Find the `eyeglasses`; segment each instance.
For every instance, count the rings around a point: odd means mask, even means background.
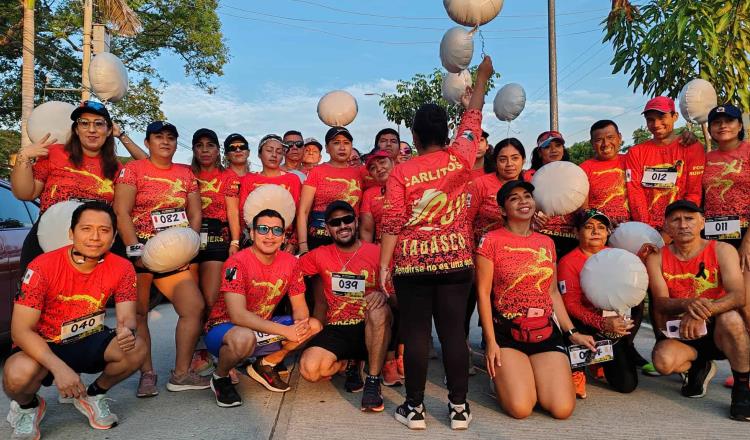
[[[289,141],[284,143],[284,145],[288,148],[301,148],[304,146],[304,142],[302,141]]]
[[[243,144],[244,145],[231,145],[227,147],[226,148],[226,152],[237,152],[250,150],[248,146]]]
[[[266,225],[258,225],[255,227],[255,231],[262,235],[267,235],[270,231],[274,236],[279,237],[284,234],[284,230],[282,227],[278,226],[271,227]]]
[[[91,121],[87,119],[80,118],[76,120],[77,125],[86,130],[89,128],[92,123],[97,130],[102,130],[108,126],[106,120],[102,119],[98,119]]]
[[[327,225],[334,227],[339,227],[343,225],[341,224],[352,224],[355,220],[355,216],[351,214],[345,216],[331,219],[327,221]]]

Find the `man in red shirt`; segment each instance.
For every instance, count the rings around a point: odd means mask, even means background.
[[[61,397],[73,399],[74,407],[85,415],[93,429],[110,429],[119,419],[110,410],[105,392],[137,371],[145,358],[146,348],[142,338],[136,338],[136,293],[134,268],[127,260],[109,252],[114,240],[116,217],[111,207],[102,202],[87,202],[76,209],[72,216],[69,234],[73,244],[39,256],[30,263],[23,278],[13,311],[11,333],[15,346],[3,369],[3,385],[5,392],[12,401],[8,420],[15,430],[12,438],[40,439],[39,425],[46,412],[46,402],[37,393],[40,387],[55,384]],[[105,308],[108,300],[114,294],[115,300],[116,329],[111,329],[104,325]],[[79,373],[102,374],[87,387],[82,383]]]
[[[354,208],[348,203],[338,200],[329,204],[324,213],[327,230],[335,243],[321,246],[300,257],[297,270],[306,276],[319,275],[322,282],[326,303],[323,307],[315,307],[315,313],[325,309],[325,326],[320,334],[311,340],[300,361],[300,371],[303,377],[312,382],[331,377],[348,364],[346,390],[353,393],[364,389],[362,400],[362,411],[381,412],[384,408],[380,387],[380,375],[390,337],[391,313],[387,303],[388,295],[380,290],[377,275],[380,247],[374,244],[361,241],[357,237],[357,222]],[[368,359],[368,375],[363,385],[360,373],[360,361]],[[347,362],[352,358],[357,362]]]
[[[310,172],[310,170],[319,164],[322,158],[322,151],[323,147],[320,142],[313,138],[307,138],[304,142],[303,153],[299,170],[306,175]]]

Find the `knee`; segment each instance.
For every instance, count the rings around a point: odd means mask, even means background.
[[[256,339],[253,333],[248,331],[249,332],[233,332],[225,337],[225,343],[234,357],[241,358],[249,356],[252,352],[256,343]]]
[[[738,312],[734,311],[729,311],[716,317],[716,326],[715,331],[720,332],[735,340],[740,339],[747,334],[744,321]]]
[[[556,402],[553,406],[548,409],[551,416],[556,419],[563,420],[569,418],[572,414],[574,410],[575,406],[575,397],[569,400],[571,401],[563,402]]]
[[[34,373],[34,369],[30,368],[25,368],[23,366],[13,362],[7,362],[3,372],[3,387],[7,394],[14,394],[20,392],[33,380]]]
[[[534,403],[517,401],[505,402],[500,401],[503,408],[508,415],[516,419],[524,419],[528,417],[532,414],[534,405]]]
[[[637,380],[630,380],[617,385],[618,386],[612,386],[614,390],[620,393],[627,394],[632,393],[637,387]]]
[[[390,308],[386,306],[381,306],[376,309],[367,311],[367,322],[378,327],[384,327],[390,325],[391,315]]]
[[[674,364],[674,360],[669,356],[662,350],[658,349],[654,349],[652,356],[652,362],[655,368],[660,374],[664,375],[668,375],[673,373],[675,368]]]
[[[303,353],[300,363],[300,373],[304,379],[310,382],[315,382],[320,379],[319,364],[309,357],[311,356],[306,356]]]

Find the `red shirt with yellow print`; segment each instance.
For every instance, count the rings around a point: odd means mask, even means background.
[[[658,145],[651,140],[630,148],[626,156],[626,183],[627,193],[632,219],[659,228],[663,227],[665,207],[676,200],[683,199],[689,200],[700,206],[702,191],[702,178],[706,158],[703,146],[698,141],[686,147],[681,145],[679,137],[667,146]],[[676,182],[673,186],[663,188],[644,186],[643,179],[647,168],[657,168],[666,169],[671,168],[677,172]]]
[[[476,241],[488,232],[502,227],[504,223],[497,201],[497,194],[504,182],[500,181],[495,173],[479,176],[468,185],[469,205],[467,213],[467,221]]]
[[[475,161],[478,142],[482,132],[481,125],[482,115],[480,110],[472,109],[464,113],[454,142],[446,148],[416,157],[395,167],[387,180],[383,220],[383,233],[398,236],[393,258],[393,275],[405,275],[427,273],[447,273],[473,267],[471,248],[471,238],[466,238],[467,185],[470,181],[472,168]]]
[[[380,242],[382,235],[382,221],[384,200],[385,198],[384,194],[385,190],[385,186],[375,186],[366,190],[363,195],[361,210],[361,214],[368,213],[373,217],[375,228],[375,241]]]
[[[114,190],[113,181],[104,177],[100,157],[90,157],[84,154],[80,168],[75,167],[69,159],[69,155],[61,144],[55,144],[48,147],[48,156],[38,158],[33,167],[33,178],[44,183],[43,189],[40,196],[40,209],[42,213],[56,203],[72,199],[95,199],[111,204],[114,197]]]
[[[681,261],[673,254],[669,246],[665,246],[661,249],[662,275],[667,285],[670,298],[685,299],[700,297],[711,299],[719,299],[726,294],[723,288],[719,265],[716,255],[716,241],[709,240],[704,248],[698,255],[687,261]]]
[[[269,319],[277,305],[284,295],[293,296],[304,294],[305,286],[301,273],[295,270],[296,258],[287,252],[279,251],[270,265],[262,263],[253,252],[252,247],[233,254],[223,265],[220,292],[216,302],[212,308],[206,324],[206,329],[216,325],[231,321],[226,305],[225,294],[229,292],[246,296],[246,309],[263,319]]]
[[[750,218],[750,143],[742,142],[737,149],[727,152],[716,150],[706,153],[706,167],[703,175],[704,205],[706,217],[731,216],[740,216],[740,226],[747,229]]]
[[[479,243],[476,251],[477,255],[484,257],[493,262],[494,266],[492,298],[492,302],[495,312],[508,319],[527,315],[530,308],[542,309],[547,315],[552,313],[552,298],[549,290],[551,286],[555,269],[556,256],[554,242],[547,236],[534,232],[526,237],[517,235],[504,228],[500,228],[485,235]]]
[[[592,159],[584,161],[580,166],[587,175],[589,183],[588,206],[603,212],[612,220],[618,223],[630,221],[630,213],[626,191],[625,168],[625,155],[619,155],[614,159],[607,161]]]
[[[47,341],[57,343],[61,341],[62,324],[105,310],[109,298],[114,295],[116,302],[136,301],[136,275],[132,264],[127,260],[111,253],[106,254],[103,261],[97,265],[91,273],[85,274],[75,268],[69,258],[71,246],[66,246],[57,250],[40,255],[30,263],[22,280],[20,293],[15,299],[15,304],[29,307],[41,311],[36,329],[40,336]]]
[[[342,200],[350,204],[358,214],[362,195],[362,177],[363,179],[362,167],[348,167],[338,168],[333,166],[328,163],[324,163],[313,168],[309,173],[303,185],[315,188],[316,190],[311,211],[316,212],[323,212],[330,203],[337,200]]]
[[[296,271],[301,273],[305,276],[319,275],[323,284],[323,289],[328,306],[326,320],[327,324],[343,325],[356,324],[364,320],[365,302],[364,298],[357,294],[347,294],[334,290],[334,274],[341,274],[345,277],[353,275],[358,277],[364,281],[365,295],[378,290],[378,271],[380,247],[374,244],[360,241],[361,246],[353,252],[343,252],[337,248],[335,244],[321,246],[303,255],[299,259]]]
[[[202,206],[202,214],[204,219],[208,218],[218,220],[222,222],[227,222],[227,218],[226,197],[236,197],[237,195],[239,180],[233,171],[215,169],[211,171],[201,171],[196,174],[196,178],[201,196]]]
[[[132,219],[138,238],[142,240],[152,237],[156,232],[151,217],[152,212],[170,210],[185,210],[186,208],[188,194],[198,191],[198,185],[194,174],[188,166],[180,164],[173,164],[168,168],[164,169],[158,168],[151,163],[149,159],[142,159],[129,162],[123,169],[118,178],[117,183],[130,185],[135,187],[137,191],[134,205],[131,214]]]

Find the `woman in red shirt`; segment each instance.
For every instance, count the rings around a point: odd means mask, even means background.
[[[247,141],[241,134],[233,133],[228,136],[224,141],[224,152],[227,165],[227,169],[235,173],[238,177],[242,177],[249,172],[249,144]]]
[[[373,153],[367,157],[366,167],[370,175],[377,185],[367,189],[363,194],[359,229],[360,237],[363,241],[379,243],[382,233],[382,226],[383,204],[385,195],[385,184],[392,171],[394,166],[394,162],[387,151],[380,150]]]

